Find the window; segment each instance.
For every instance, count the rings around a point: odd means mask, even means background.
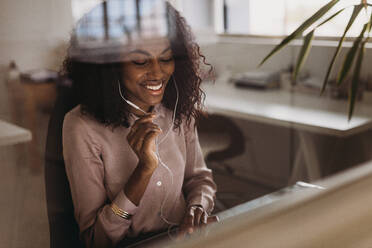
[[[81,41],[83,38],[85,41],[94,40],[113,40],[122,38],[124,32],[129,32],[134,26],[139,25],[148,28],[145,30],[141,28],[142,32],[149,33],[154,32],[158,32],[157,27],[160,26],[155,23],[163,21],[161,17],[164,7],[161,1],[145,0],[112,0],[99,4],[103,0],[74,0],[72,5],[74,18],[75,22],[80,21],[80,22],[77,26],[77,33],[79,33]],[[89,16],[84,16],[89,10],[91,13]],[[82,16],[85,18],[80,20]]]
[[[216,0],[216,11],[223,12],[223,14],[216,13],[216,18],[222,18],[222,20],[217,20],[217,25],[224,25],[216,28],[222,33],[233,34],[243,34],[265,36],[280,36],[287,35],[296,29],[299,25],[323,6],[331,0],[313,0],[309,1],[303,0],[267,0],[263,1],[257,0]],[[341,0],[323,20],[341,8],[346,7],[348,8],[330,22],[317,29],[316,36],[325,36],[329,37],[336,36],[341,36],[353,10],[352,5],[360,3],[360,0]],[[370,13],[362,11],[347,35],[354,37],[359,35],[363,23],[367,21]]]
[[[72,3],[72,9],[73,17],[75,22],[79,20],[82,16],[99,3],[103,1],[101,0],[73,0]]]

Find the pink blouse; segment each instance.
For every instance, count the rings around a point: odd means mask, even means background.
[[[126,137],[130,129],[123,127],[112,128],[105,126],[89,116],[81,114],[79,105],[66,114],[63,125],[63,154],[74,205],[75,217],[79,225],[81,237],[87,247],[109,247],[115,245],[126,237],[135,237],[142,233],[158,231],[167,228],[168,224],[162,219],[161,215],[169,222],[180,223],[187,207],[193,205],[201,205],[209,212],[213,210],[216,186],[212,178],[212,174],[205,164],[194,125],[187,126],[184,121],[181,125],[180,130],[171,130],[166,138],[158,147],[160,157],[164,164],[170,169],[171,173],[164,166],[159,165],[153,174],[138,207],[126,197],[123,190],[125,185],[138,163],[138,158],[127,142]],[[157,137],[160,141],[171,127],[172,113],[160,104],[153,109],[156,115],[155,122],[164,131]],[[133,215],[129,221],[114,214],[110,206],[112,202],[120,208]],[[130,122],[133,123],[135,118],[131,118]]]

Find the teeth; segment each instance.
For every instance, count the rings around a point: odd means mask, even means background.
[[[156,91],[157,90],[161,89],[162,85],[163,84],[158,84],[160,85],[154,86],[146,85],[145,87],[148,89]]]

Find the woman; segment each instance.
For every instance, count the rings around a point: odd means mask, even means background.
[[[79,225],[81,236],[87,247],[110,247],[133,238],[166,230],[174,225],[179,225],[181,236],[216,219],[209,216],[213,208],[216,187],[213,181],[211,173],[204,163],[194,122],[201,115],[202,97],[200,71],[200,61],[204,60],[186,25],[184,20],[170,4],[166,3],[160,20],[154,13],[147,15],[156,19],[151,21],[139,18],[138,11],[134,22],[123,16],[122,29],[125,36],[125,42],[108,48],[91,49],[92,45],[83,47],[83,34],[87,34],[87,15],[83,18],[75,32],[65,64],[65,72],[71,80],[81,103],[65,116],[63,127],[63,154],[74,205],[75,217]],[[158,1],[146,1],[155,5],[145,6],[150,12],[158,9]],[[110,1],[106,1],[102,9],[110,10]]]

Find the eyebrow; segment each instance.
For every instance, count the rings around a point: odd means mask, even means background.
[[[144,50],[138,49],[131,51],[130,54],[137,53],[143,54],[147,56],[152,56],[151,54]],[[169,50],[171,50],[171,47],[170,46],[166,48],[159,54],[161,55],[165,53]]]
[[[151,56],[152,55],[147,52],[143,50],[137,49],[132,51],[131,50],[130,54],[137,53],[143,54],[147,56]]]
[[[161,54],[163,54],[167,52],[167,51],[172,49],[171,48],[170,46],[168,47],[161,52]]]

